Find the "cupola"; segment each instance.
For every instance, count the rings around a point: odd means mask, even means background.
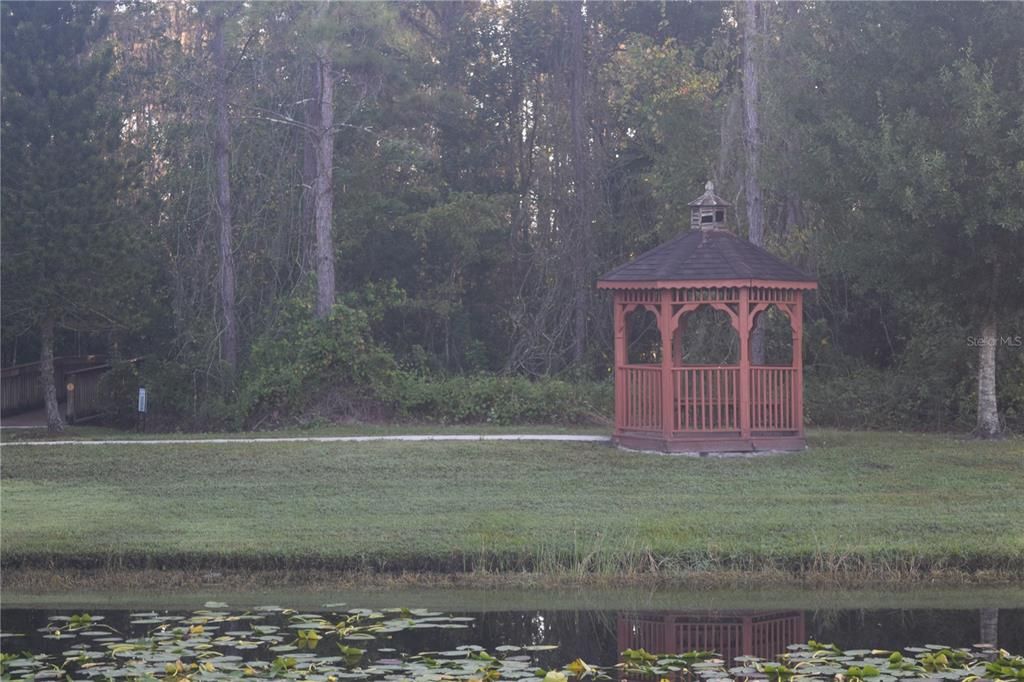
[[[726,229],[729,203],[714,193],[714,184],[709,180],[705,186],[705,193],[690,203],[691,211],[691,229],[713,230],[718,229]]]

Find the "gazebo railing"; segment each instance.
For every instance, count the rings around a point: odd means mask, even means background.
[[[740,392],[740,368],[735,366],[694,365],[673,367],[671,371],[672,383],[671,426],[674,433],[739,433],[742,427]],[[799,431],[801,419],[797,392],[798,370],[792,367],[756,366],[750,369],[750,428],[754,433]],[[621,366],[618,387],[619,412],[624,418],[618,427],[626,430],[643,431],[661,431],[664,418],[661,365],[636,365]]]
[[[674,431],[710,432],[740,430],[739,407],[739,368],[724,366],[687,366],[673,368],[674,393],[675,397]]]
[[[756,366],[751,368],[751,427],[753,431],[797,431],[802,417],[798,412],[797,397],[795,389],[797,377],[797,369],[792,367],[774,367]]]
[[[730,666],[736,657],[745,655],[771,659],[787,649],[788,643],[806,641],[805,615],[799,611],[761,612],[744,612],[691,611],[664,614],[642,613],[619,613],[617,621],[617,638],[619,650],[642,648],[651,651],[680,652],[696,650],[718,652]]]
[[[661,371],[660,365],[626,365],[620,369],[622,381],[621,385],[626,388],[621,397],[624,417],[623,428],[647,431],[656,431],[662,428],[662,404]]]

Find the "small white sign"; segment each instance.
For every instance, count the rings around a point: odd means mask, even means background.
[[[146,413],[147,401],[147,396],[146,389],[140,386],[138,394],[138,412],[142,413]]]

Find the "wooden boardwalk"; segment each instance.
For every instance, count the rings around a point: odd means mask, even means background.
[[[54,358],[54,381],[60,412],[67,423],[74,423],[97,415],[100,410],[100,379],[110,368],[105,356],[90,355]],[[0,428],[32,428],[46,425],[40,361],[0,369]]]

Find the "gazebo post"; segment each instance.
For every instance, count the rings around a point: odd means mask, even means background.
[[[672,331],[672,347],[673,367],[680,367],[683,363],[683,347],[682,338],[685,331],[685,315],[681,315]]]
[[[662,289],[659,319],[662,343],[661,381],[662,423],[662,433],[667,443],[671,439],[673,431],[674,401],[673,362],[672,344],[673,336],[671,327],[672,317],[671,289]]]
[[[624,368],[627,362],[626,334],[627,334],[622,292],[616,290],[613,295],[614,355],[614,362],[615,426],[617,431],[625,428],[626,403],[627,399],[626,372]]]
[[[751,406],[750,383],[751,374],[749,337],[750,333],[749,287],[742,286],[739,293],[739,366],[739,394],[741,439],[751,439]]]
[[[803,318],[802,309],[802,292],[797,290],[793,313],[792,326],[793,330],[792,345],[792,365],[794,369],[794,386],[795,402],[794,411],[798,437],[804,437],[803,400],[803,373],[802,350],[802,322]]]

